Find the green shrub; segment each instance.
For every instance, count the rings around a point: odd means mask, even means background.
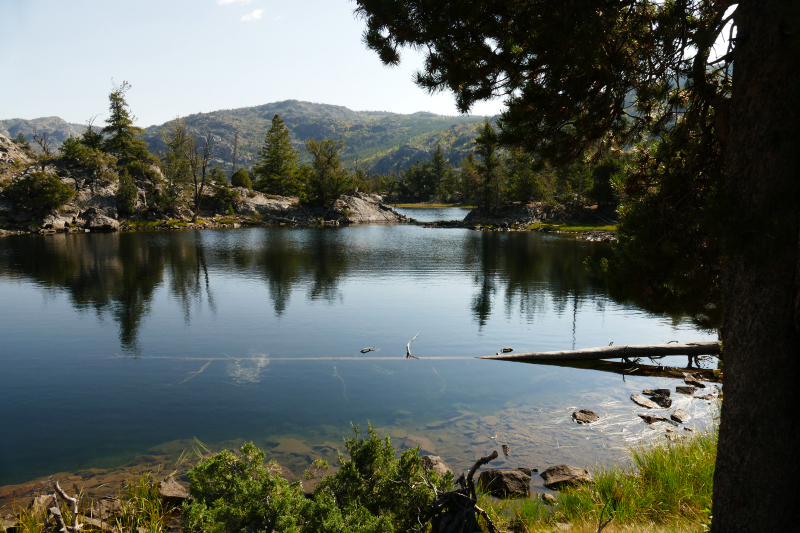
[[[228,211],[233,208],[232,204],[239,198],[239,192],[224,186],[217,188],[213,196],[213,200],[216,205],[216,209],[223,211]]]
[[[248,189],[252,189],[253,185],[251,180],[248,174],[245,170],[240,168],[232,175],[231,180],[231,185],[235,187],[243,187]]]
[[[419,529],[420,523],[425,523],[433,498],[433,493],[423,481],[418,449],[407,450],[397,459],[388,437],[381,440],[370,426],[368,439],[359,440],[358,428],[354,428],[355,438],[344,441],[351,459],[347,460],[339,453],[340,470],[334,476],[328,476],[316,487],[313,499],[306,499],[299,482],[291,483],[278,476],[275,462],[264,465],[264,453],[251,443],[244,444],[238,454],[226,451],[202,461],[189,472],[191,500],[183,504],[184,533],[231,533],[245,531],[282,531],[301,533],[386,533]],[[439,489],[450,488],[453,476],[443,479],[430,472],[428,481]],[[328,467],[323,461],[316,461],[315,466]]]
[[[42,216],[59,207],[73,198],[75,194],[73,190],[62,184],[58,178],[44,172],[34,172],[5,188],[5,195],[16,207],[30,212],[37,216]]]
[[[135,203],[138,193],[133,177],[125,171],[119,178],[119,182],[118,189],[116,193],[116,200],[119,213],[125,215],[131,215],[135,213]]]

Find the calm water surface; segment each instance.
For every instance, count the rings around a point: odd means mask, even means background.
[[[587,465],[620,459],[629,444],[664,434],[641,423],[628,396],[644,387],[675,385],[666,379],[626,377],[586,370],[473,359],[509,347],[519,350],[565,349],[596,346],[710,339],[686,324],[609,300],[602,286],[588,278],[581,264],[585,257],[608,254],[607,245],[542,234],[477,232],[400,225],[341,228],[289,228],[9,237],[0,239],[0,396],[3,407],[0,446],[0,485],[15,484],[57,472],[121,467],[136,461],[169,463],[198,439],[214,450],[252,440],[297,475],[316,457],[333,459],[351,425],[371,423],[401,448],[421,446],[425,452],[439,454],[456,468],[465,468],[498,443],[510,443],[513,453],[497,466],[545,467],[563,462]],[[604,420],[589,427],[576,427],[569,418],[575,408],[593,408]],[[681,398],[677,404],[694,414],[697,426],[708,422],[706,403]],[[419,360],[404,359],[406,343],[419,332],[411,348]]]

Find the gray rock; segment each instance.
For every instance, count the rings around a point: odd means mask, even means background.
[[[670,418],[675,421],[680,423],[684,423],[684,424],[690,420],[690,415],[681,409],[678,409],[672,413]]]
[[[598,415],[589,410],[583,409],[572,413],[572,418],[579,424],[586,424],[594,422],[600,419]]]
[[[6,516],[0,516],[0,532],[9,532],[15,529],[17,522],[16,518],[11,515]]]
[[[646,389],[641,393],[648,396],[665,396],[669,397],[671,392],[670,389]]]
[[[549,505],[553,505],[553,504],[557,503],[557,500],[552,494],[548,493],[542,493],[541,498],[543,502]]]
[[[532,475],[533,469],[525,467],[519,467],[516,469],[524,473],[530,477]]]
[[[174,506],[180,506],[189,496],[187,489],[171,476],[160,482],[158,486],[159,493],[163,502],[167,505]]]
[[[651,397],[651,400],[662,408],[670,408],[672,404],[671,398],[667,396],[656,395]]]
[[[690,385],[699,388],[703,388],[707,387],[701,382],[697,380],[690,376],[686,376],[688,377],[685,377],[684,382],[688,385]]]
[[[715,399],[715,396],[712,394],[703,394],[699,395],[693,396],[694,398],[703,400],[710,401]]]
[[[103,497],[98,500],[92,508],[92,513],[94,516],[104,520],[117,515],[122,511],[120,497]]]
[[[652,400],[648,399],[641,395],[637,394],[633,394],[630,398],[635,403],[643,407],[650,409],[657,409],[661,407]]]
[[[99,213],[90,213],[90,211],[100,211],[92,208],[81,217],[88,220],[87,221],[84,228],[94,231],[119,231],[119,222],[112,218]]]
[[[563,464],[548,468],[540,474],[544,481],[544,486],[552,490],[559,490],[565,487],[577,485],[583,483],[593,483],[594,481],[590,474],[586,470],[569,465]]]
[[[423,470],[427,472],[432,470],[441,477],[444,477],[447,473],[452,471],[448,465],[439,456],[431,455],[426,455],[421,457],[421,462]]]
[[[696,387],[687,385],[688,386],[677,386],[676,388],[676,392],[680,394],[687,395],[693,395],[694,393],[697,389]]]
[[[493,496],[499,498],[503,498],[523,496],[528,496],[530,492],[530,487],[531,477],[518,470],[506,470],[491,469],[481,472],[478,483],[481,486]]]
[[[665,422],[675,426],[679,425],[677,423],[665,417],[661,416],[655,416],[643,414],[637,415],[642,418],[647,424],[651,425],[657,422]]]

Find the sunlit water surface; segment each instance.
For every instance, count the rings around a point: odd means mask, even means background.
[[[424,453],[439,454],[458,471],[502,444],[510,444],[512,454],[493,463],[497,466],[542,468],[565,462],[587,466],[623,459],[630,444],[664,437],[664,428],[647,427],[635,414],[642,411],[628,396],[647,387],[674,387],[674,381],[567,368],[473,359],[510,346],[516,350],[542,350],[711,339],[685,321],[653,316],[633,306],[611,301],[601,284],[587,277],[582,261],[610,253],[607,245],[558,236],[527,233],[488,233],[401,225],[339,228],[287,228],[10,237],[0,239],[0,396],[3,409],[0,449],[0,485],[16,484],[58,472],[72,472],[87,483],[102,469],[129,468],[131,464],[171,464],[198,440],[213,450],[253,441],[297,476],[317,456],[332,460],[353,425],[370,423],[400,448],[420,446]],[[708,424],[709,404],[683,397],[674,404],[693,414],[692,426]],[[603,417],[599,423],[582,428],[570,420],[571,412],[590,408]],[[420,359],[405,359],[406,343],[419,333],[410,350]],[[434,219],[461,218],[451,213],[426,214]]]

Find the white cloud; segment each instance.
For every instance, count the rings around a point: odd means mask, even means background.
[[[264,9],[256,9],[251,13],[243,16],[241,20],[244,21],[249,21],[260,20],[264,11]]]
[[[218,0],[218,4],[221,5],[226,5],[238,2],[245,3],[249,3],[253,0]]]

